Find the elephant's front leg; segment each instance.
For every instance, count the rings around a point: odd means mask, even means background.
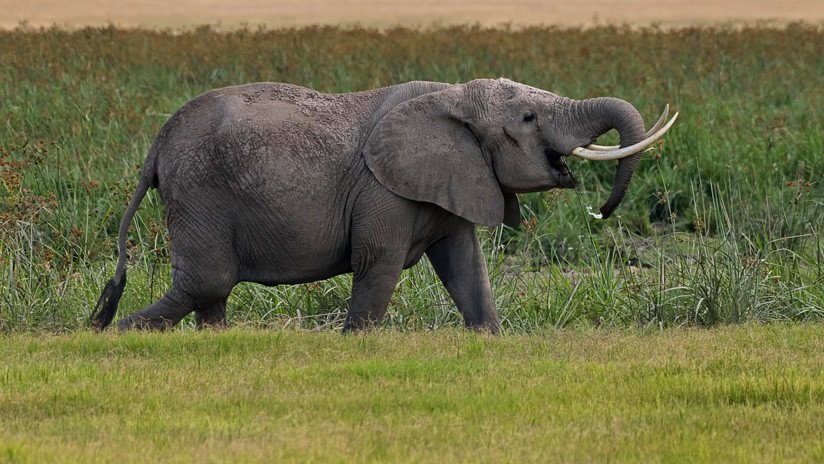
[[[500,334],[500,321],[494,305],[485,259],[475,232],[475,225],[467,223],[456,232],[430,245],[426,252],[436,272],[463,316],[467,327],[489,330],[493,334]]]
[[[399,279],[404,263],[404,253],[385,250],[370,250],[370,252],[358,253],[353,257],[354,272],[353,277],[351,301],[344,326],[343,331],[348,332],[367,328],[380,322],[386,314],[389,302]]]
[[[410,247],[411,235],[418,204],[402,198],[391,193],[370,176],[371,182],[357,198],[351,222],[351,264],[353,273],[352,294],[343,332],[347,332],[367,328],[381,321],[387,312],[387,307],[400,277]]]

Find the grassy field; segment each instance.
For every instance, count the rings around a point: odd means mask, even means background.
[[[0,437],[0,462],[374,461],[513,462],[819,462],[824,461],[824,324],[824,53],[824,28],[796,24],[784,28],[592,29],[537,28],[513,31],[458,27],[419,31],[318,28],[217,32],[207,27],[180,33],[105,29],[0,31]],[[644,158],[627,197],[614,218],[602,222],[587,215],[587,206],[599,207],[611,187],[613,166],[582,162],[570,164],[583,184],[579,190],[522,195],[522,229],[480,229],[506,336],[497,339],[459,330],[461,319],[426,261],[405,273],[391,303],[385,329],[356,336],[339,336],[351,284],[348,275],[313,284],[272,288],[243,284],[229,298],[230,331],[196,333],[187,319],[180,330],[165,334],[93,334],[85,330],[90,309],[114,269],[116,229],[150,142],[167,117],[186,101],[210,88],[251,81],[286,81],[332,92],[353,91],[418,79],[452,82],[500,75],[575,98],[610,94],[633,102],[650,123],[668,101],[682,116],[662,144]],[[129,282],[119,310],[121,316],[149,304],[169,287],[169,246],[160,201],[153,192],[144,202],[130,233]]]
[[[178,34],[109,28],[72,31],[21,29],[0,34],[0,331],[64,331],[83,327],[105,281],[114,271],[116,229],[150,142],[163,122],[183,103],[209,88],[260,80],[291,82],[330,92],[354,91],[418,79],[454,82],[480,77],[504,76],[575,98],[612,94],[634,103],[650,123],[668,101],[682,116],[661,146],[643,159],[627,197],[614,218],[603,222],[589,217],[586,208],[599,206],[611,187],[613,168],[606,163],[573,162],[582,186],[578,190],[522,195],[523,228],[482,229],[496,301],[504,320],[504,330],[513,333],[567,325],[631,327],[707,326],[748,321],[820,321],[824,315],[824,249],[820,230],[824,216],[824,29],[797,24],[784,28],[693,28],[676,30],[605,28],[591,30],[540,28],[512,31],[457,27],[417,31],[399,28],[385,32],[325,27],[273,31],[241,30],[222,34],[205,27]],[[229,318],[235,325],[340,327],[352,280],[345,276],[319,283],[270,289],[254,285],[239,285],[229,301]],[[121,304],[121,315],[148,305],[169,287],[169,248],[160,201],[152,192],[142,206],[131,231],[129,284]],[[405,273],[390,309],[387,326],[414,329],[460,325],[460,318],[426,262]]]
[[[344,337],[329,332],[232,330],[220,333],[194,333],[98,335],[87,332],[58,336],[15,335],[0,339],[0,462],[11,462],[695,462],[822,462],[824,453],[821,419],[824,413],[824,329],[820,324],[738,325],[717,330],[673,329],[668,331],[556,330],[497,338],[452,329],[408,334],[391,331]]]
[[[319,28],[221,33],[205,27],[181,33],[114,29],[0,31],[0,381],[0,462],[308,462],[467,462],[822,462],[824,456],[824,245],[824,29],[794,24],[788,28],[592,29],[537,28],[513,31],[458,27],[420,31]],[[93,334],[83,329],[101,289],[114,270],[116,229],[150,142],[167,117],[186,101],[212,87],[262,80],[290,82],[332,92],[353,91],[418,79],[452,82],[502,75],[575,98],[610,94],[634,102],[649,123],[668,101],[682,116],[663,144],[646,156],[615,219],[597,221],[585,209],[599,206],[611,187],[613,166],[582,162],[570,163],[583,185],[578,190],[524,195],[522,229],[480,229],[506,337],[492,338],[459,330],[461,320],[427,262],[406,272],[391,303],[385,329],[352,337],[338,335],[352,282],[347,276],[312,284],[272,288],[240,284],[229,300],[230,331],[195,333],[189,320],[169,334]],[[169,287],[169,244],[158,196],[149,194],[130,231],[129,283],[119,309],[121,316],[147,305]]]

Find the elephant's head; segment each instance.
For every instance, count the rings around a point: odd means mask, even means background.
[[[620,159],[616,171],[612,193],[601,209],[602,217],[608,217],[621,202],[643,150],[660,137],[674,123],[674,118],[665,127],[661,127],[666,115],[646,134],[641,116],[631,104],[617,98],[599,98],[577,101],[504,79],[493,80],[479,79],[467,83],[442,87],[394,105],[375,125],[362,149],[367,163],[381,184],[405,198],[434,203],[473,222],[493,226],[500,224],[516,225],[519,221],[518,203],[515,194],[559,188],[573,188],[577,182],[565,162],[566,156],[575,155],[588,159]],[[616,128],[620,137],[620,146],[606,147],[591,145],[601,134]]]

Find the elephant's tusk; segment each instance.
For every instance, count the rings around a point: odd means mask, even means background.
[[[652,127],[649,131],[647,131],[644,137],[645,139],[652,136],[654,134],[660,129],[666,120],[669,110],[669,104],[666,104],[665,108],[662,114],[657,121]],[[620,145],[606,146],[602,145],[590,144],[586,148],[591,150],[598,151],[610,151],[620,149]]]
[[[571,154],[578,157],[589,160],[598,161],[615,160],[634,155],[648,148],[665,134],[674,123],[678,116],[677,111],[665,126],[649,137],[631,146],[620,149],[608,151],[596,151],[581,147],[575,148]]]

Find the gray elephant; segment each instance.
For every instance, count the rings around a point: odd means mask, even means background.
[[[353,272],[352,296],[343,331],[361,329],[382,320],[402,270],[415,265],[425,253],[469,326],[498,333],[500,326],[475,225],[518,225],[520,218],[517,194],[576,186],[576,180],[564,161],[570,154],[589,159],[619,159],[611,195],[600,211],[607,218],[622,200],[642,152],[673,124],[663,125],[667,111],[648,133],[636,108],[614,97],[576,101],[505,79],[477,79],[461,85],[418,81],[358,93],[326,94],[289,84],[259,83],[210,90],[187,103],[166,122],[149,150],[137,188],[119,227],[117,271],[103,291],[92,316],[92,326],[99,330],[111,324],[126,283],[126,240],[129,225],[148,188],[157,188],[166,206],[168,228],[172,241],[172,288],[156,303],[119,321],[119,328],[168,329],[194,310],[198,327],[224,325],[227,298],[237,282],[248,281],[268,285],[306,283]],[[621,146],[591,146],[598,136],[614,128],[619,132]]]

